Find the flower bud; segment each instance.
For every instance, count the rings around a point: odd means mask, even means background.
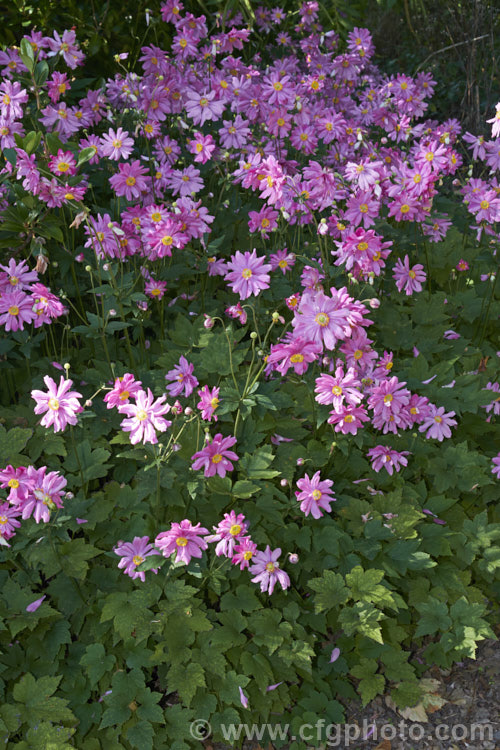
[[[254,340],[258,337],[258,333],[254,331],[253,330],[250,334],[250,338],[253,340]]]
[[[85,402],[85,407],[88,408],[92,407],[93,402],[92,401],[91,399],[87,399]]]
[[[214,320],[209,316],[205,314],[204,315],[205,319],[203,324],[205,329],[209,329],[213,328],[214,324]]]
[[[289,556],[288,556],[290,564],[296,564],[299,562],[299,558],[298,554],[294,553],[289,553]]]
[[[185,414],[186,416],[190,416],[193,412],[193,410],[192,408],[188,406],[185,410]]]
[[[92,269],[90,265],[88,265],[85,267],[85,271],[89,273],[93,270]]]
[[[70,371],[69,370],[71,366],[69,363],[64,363],[63,367],[66,371]]]
[[[283,488],[284,487],[288,486],[288,480],[285,478],[284,478],[280,480],[280,484]]]
[[[302,466],[304,463],[304,458],[299,457],[298,459],[297,457],[296,464],[298,466]]]

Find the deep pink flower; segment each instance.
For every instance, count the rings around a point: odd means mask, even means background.
[[[7,502],[0,504],[0,536],[1,540],[6,540],[15,535],[15,529],[20,527],[20,523],[16,518],[21,515],[21,511],[18,507],[12,506]]]
[[[351,434],[356,435],[358,430],[363,427],[363,422],[369,421],[369,417],[364,406],[347,406],[343,405],[340,409],[331,411],[327,422],[334,425],[334,430],[343,434]]]
[[[158,441],[156,431],[163,432],[171,426],[172,422],[164,419],[162,415],[168,413],[170,409],[170,405],[165,403],[166,395],[155,400],[149,387],[147,391],[141,390],[136,395],[136,404],[124,404],[118,407],[120,412],[128,417],[121,422],[122,431],[130,432],[130,440],[132,444],[137,444],[138,442],[156,444]]]
[[[125,403],[128,403],[131,396],[136,396],[142,389],[142,385],[141,381],[136,381],[134,374],[126,373],[121,377],[116,378],[112,389],[105,395],[103,400],[107,404],[107,408],[119,407]]]
[[[215,387],[211,389],[206,385],[201,389],[197,391],[200,399],[196,407],[201,410],[201,415],[203,420],[211,421],[213,416],[215,422],[219,419],[214,413],[219,404],[219,388]]]
[[[138,199],[142,193],[148,189],[148,183],[145,177],[147,171],[141,164],[140,160],[135,160],[129,163],[118,163],[118,173],[112,176],[109,181],[117,196],[123,196],[128,200]]]
[[[290,580],[285,571],[281,570],[278,560],[281,553],[280,547],[271,552],[269,544],[264,552],[257,551],[254,556],[254,562],[249,568],[249,572],[253,575],[252,582],[256,583],[260,583],[260,588],[262,592],[268,591],[269,595],[273,593],[276,583],[279,582],[283,591],[290,586]]]
[[[48,390],[45,392],[38,390],[31,390],[31,397],[36,401],[35,414],[45,414],[40,423],[42,426],[47,427],[54,426],[54,432],[63,431],[68,424],[73,425],[77,424],[77,414],[84,410],[78,401],[81,396],[79,392],[69,390],[74,382],[70,379],[66,379],[61,375],[59,386],[57,386],[54,380],[49,376],[44,376],[44,382]]]
[[[332,404],[335,411],[337,411],[341,408],[345,401],[348,405],[355,406],[361,402],[364,395],[360,392],[361,382],[356,375],[354,368],[350,367],[344,375],[344,366],[341,361],[337,361],[335,376],[323,373],[316,379],[315,396],[316,401],[321,404]]]
[[[437,407],[433,404],[429,403],[428,408],[428,413],[419,427],[420,432],[426,431],[425,437],[428,439],[435,438],[440,442],[445,438],[451,437],[451,431],[450,427],[457,425],[457,421],[452,418],[456,415],[454,411],[446,413],[444,407]]]
[[[331,488],[333,481],[328,479],[324,480],[320,480],[320,472],[318,471],[310,478],[307,474],[296,482],[300,492],[296,492],[296,498],[301,504],[300,508],[307,517],[310,514],[317,519],[323,516],[321,509],[331,512],[331,508],[330,503],[336,499],[333,495]]]
[[[363,306],[355,302],[347,293],[345,288],[337,290],[332,287],[331,292],[333,296],[329,297],[321,291],[317,292],[307,292],[303,295],[297,312],[292,322],[296,335],[311,341],[323,344],[326,349],[333,350],[339,341],[350,336],[353,326],[361,324],[363,320],[362,310],[367,310]]]
[[[37,318],[36,314],[33,310],[33,299],[22,290],[18,289],[13,291],[4,293],[0,298],[0,324],[4,325],[6,331],[11,331],[24,330],[24,323],[30,324]]]
[[[247,299],[251,294],[256,296],[263,290],[269,287],[270,280],[269,271],[272,269],[270,264],[265,263],[265,256],[257,256],[255,248],[251,253],[247,251],[244,254],[238,251],[232,256],[228,266],[230,272],[226,274],[225,279],[229,284],[234,292],[240,295],[241,300]]]
[[[240,537],[237,544],[234,549],[234,554],[230,562],[235,565],[239,565],[241,571],[248,568],[251,560],[257,549],[257,545],[248,537]]]
[[[183,562],[188,565],[192,557],[198,558],[202,558],[202,551],[206,549],[208,545],[206,540],[200,537],[208,534],[208,529],[201,527],[200,523],[193,527],[189,520],[185,519],[180,523],[172,523],[170,531],[162,532],[155,538],[155,545],[160,550],[164,557],[168,557],[176,552],[175,562]]]
[[[37,524],[42,520],[46,523],[50,521],[50,514],[53,509],[63,507],[63,502],[62,497],[63,491],[67,484],[67,480],[56,471],[52,471],[46,474],[46,467],[42,467],[37,470],[32,466],[28,466],[26,473],[26,478],[28,482],[29,492],[25,500],[21,503],[19,507],[22,513],[22,519],[29,519],[32,515]]]
[[[16,263],[15,258],[10,258],[8,265],[0,265],[0,288],[5,284],[7,288],[2,290],[2,295],[6,291],[26,290],[30,291],[33,283],[38,281],[38,272],[30,270],[26,261],[22,260]]]
[[[290,367],[293,367],[295,373],[301,375],[305,373],[309,364],[317,359],[322,350],[321,344],[312,341],[308,341],[304,338],[287,334],[282,343],[271,346],[271,353],[267,356],[266,364],[270,365],[284,376]]]
[[[137,571],[137,567],[143,563],[148,556],[155,555],[160,555],[160,552],[154,549],[153,545],[149,541],[149,536],[135,536],[132,542],[121,542],[113,549],[114,553],[122,557],[118,564],[118,568],[124,569],[124,573],[133,579],[139,578],[143,583],[145,580],[145,572]],[[157,574],[157,569],[152,568],[153,572]]]
[[[224,513],[224,519],[214,528],[215,534],[206,537],[207,543],[218,542],[215,551],[217,556],[233,557],[235,545],[241,541],[246,535],[249,526],[244,522],[245,516],[242,514],[236,514],[233,510],[229,513]]]
[[[194,454],[191,458],[193,462],[192,467],[195,471],[203,467],[205,477],[210,477],[216,474],[224,478],[226,473],[233,470],[233,465],[230,461],[236,461],[240,458],[233,451],[229,450],[237,441],[235,437],[231,436],[223,438],[222,434],[218,433],[202,450]]]

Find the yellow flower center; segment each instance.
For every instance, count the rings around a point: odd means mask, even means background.
[[[401,214],[405,214],[409,212],[410,210],[410,206],[407,204],[403,204],[400,209]]]
[[[366,213],[368,212],[368,208],[367,204],[364,203],[360,205],[359,209],[361,213]]]
[[[434,420],[437,423],[441,423],[443,421],[441,417],[440,416],[436,416],[435,415]]]
[[[304,356],[300,353],[295,353],[290,357],[290,361],[293,363],[300,363],[304,361]]]
[[[216,409],[219,403],[219,399],[216,397],[215,397],[211,399],[210,403],[212,408],[215,409]]]
[[[162,238],[161,242],[164,246],[168,246],[172,245],[173,241],[173,239],[171,236],[167,235]]]
[[[312,496],[315,501],[317,501],[321,499],[322,495],[321,491],[317,489],[316,489],[312,492]]]
[[[48,400],[48,405],[51,410],[56,411],[59,409],[59,400],[56,398],[52,398]]]
[[[236,536],[240,533],[242,529],[241,525],[237,524],[233,525],[232,525],[229,531],[232,536]]]
[[[139,555],[135,555],[133,558],[133,564],[136,566],[140,565],[143,561],[144,563],[144,559],[143,557]]]
[[[218,453],[216,453],[212,458],[212,462],[215,464],[217,464],[222,461],[222,455]]]
[[[208,105],[208,99],[204,97],[203,96],[200,100],[199,105],[202,107],[204,107]]]
[[[481,209],[485,210],[489,208],[489,202],[486,200],[482,200],[480,204]]]
[[[188,542],[187,538],[181,536],[176,539],[176,545],[180,547],[183,547],[187,546]]]
[[[7,94],[6,93],[3,97],[3,102],[5,105],[9,105],[11,101],[10,96]]]
[[[410,278],[414,279],[416,277],[416,273],[412,270],[410,270],[408,275],[409,275]]]
[[[285,125],[285,121],[282,117],[278,118],[277,123],[279,127],[283,127]]]
[[[361,358],[363,355],[363,351],[359,349],[356,349],[354,353],[354,358],[357,360],[361,359]]]
[[[155,288],[151,290],[151,294],[154,296],[159,296],[161,294],[161,290],[159,288]]]
[[[127,400],[129,398],[130,394],[128,390],[126,390],[122,392],[119,397],[120,400],[123,401]]]
[[[329,316],[325,313],[318,313],[315,317],[315,322],[319,324],[322,328],[328,325],[329,321]]]
[[[346,414],[344,418],[344,421],[348,423],[352,423],[354,420],[354,416],[350,414]]]
[[[388,394],[384,396],[384,403],[391,403],[393,399],[393,398],[392,394]]]
[[[274,572],[275,568],[275,564],[272,562],[270,562],[266,564],[266,571],[270,572],[270,573]]]
[[[434,153],[431,151],[430,151],[426,153],[425,158],[428,162],[433,161],[434,157]]]
[[[8,485],[10,488],[17,489],[19,486],[19,481],[16,479],[11,479],[10,481],[9,479]]]
[[[244,268],[241,274],[244,279],[248,279],[251,278],[252,274],[252,272],[250,268]]]
[[[14,305],[10,307],[9,306],[8,313],[11,315],[15,316],[19,314],[19,307]]]
[[[249,550],[248,550],[244,552],[243,555],[244,560],[248,561],[252,558],[253,554],[253,552]]]
[[[9,519],[5,516],[0,516],[0,524],[3,525],[7,524],[8,520]]]
[[[137,420],[138,420],[141,422],[146,420],[147,418],[147,412],[144,410],[141,409],[137,411],[136,416]]]
[[[126,179],[126,184],[127,186],[131,186],[135,185],[136,181],[135,177],[131,176],[128,176]]]
[[[118,139],[116,139],[112,141],[112,144],[114,148],[121,148],[122,146],[122,141]]]
[[[357,249],[362,252],[367,250],[368,248],[368,243],[364,242],[360,242],[357,246]]]
[[[343,392],[341,387],[337,385],[334,385],[332,389],[332,393],[337,396],[342,395],[342,391]]]
[[[283,85],[279,82],[275,82],[273,85],[274,90],[279,91],[280,91],[283,89]]]

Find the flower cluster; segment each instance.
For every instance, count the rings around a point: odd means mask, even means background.
[[[30,270],[26,260],[17,261],[12,257],[6,265],[0,265],[0,322],[7,332],[12,331],[24,330],[24,326],[33,324],[34,328],[38,328],[45,324],[50,324],[55,319],[67,313],[67,310],[57,297],[44,285],[38,281],[38,273],[34,270]]]

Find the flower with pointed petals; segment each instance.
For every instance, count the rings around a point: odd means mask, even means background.
[[[218,433],[202,450],[194,454],[191,458],[193,462],[192,467],[195,471],[203,467],[205,477],[210,477],[216,474],[224,478],[226,473],[234,468],[231,462],[240,459],[235,452],[229,450],[236,442],[236,437],[230,436],[223,438],[222,434]]]
[[[281,553],[281,549],[277,548],[271,552],[269,544],[264,552],[257,551],[254,556],[255,561],[249,568],[249,572],[255,576],[251,579],[253,583],[260,583],[260,588],[262,592],[268,591],[269,595],[273,593],[276,583],[279,582],[283,590],[290,586],[290,580],[285,571],[281,570],[278,560]]]
[[[203,550],[207,549],[207,541],[199,537],[208,534],[208,529],[201,527],[200,522],[194,527],[188,519],[185,519],[179,523],[172,523],[170,531],[161,532],[156,538],[155,543],[156,547],[160,550],[164,557],[168,557],[176,552],[175,562],[182,562],[187,565],[192,557],[201,558]]]
[[[132,444],[137,444],[138,442],[156,444],[158,441],[156,431],[164,432],[167,428],[171,426],[172,422],[164,419],[162,415],[168,413],[170,409],[170,405],[165,403],[166,395],[155,400],[151,391],[148,387],[147,392],[143,390],[138,392],[136,396],[136,404],[124,404],[119,407],[119,412],[125,414],[127,418],[121,422],[122,431],[130,432],[130,440]]]
[[[321,509],[331,512],[331,508],[330,503],[336,499],[333,495],[331,488],[333,481],[328,479],[324,480],[320,480],[320,472],[318,471],[310,478],[307,474],[296,482],[300,492],[296,492],[296,498],[301,504],[300,508],[307,517],[310,514],[317,519],[323,516]]]
[[[231,272],[226,274],[225,279],[230,285],[233,291],[240,295],[241,300],[247,299],[251,294],[256,296],[264,289],[268,289],[270,282],[270,277],[268,272],[272,269],[271,265],[264,262],[266,260],[265,256],[257,256],[255,248],[252,253],[248,252],[242,253],[238,251],[231,257],[231,261],[227,265]]]
[[[133,579],[139,578],[143,583],[145,580],[145,571],[137,571],[137,567],[143,563],[148,556],[155,555],[160,555],[159,551],[154,549],[153,545],[149,541],[149,536],[135,536],[132,542],[120,542],[113,550],[115,554],[122,556],[118,564],[118,568],[124,569],[124,573]],[[152,569],[154,573],[157,573],[157,569]]]
[[[54,380],[49,376],[44,376],[44,382],[48,390],[46,393],[40,390],[31,390],[31,397],[36,401],[35,414],[45,414],[40,423],[45,427],[54,426],[54,432],[63,431],[68,424],[73,425],[77,424],[77,414],[84,410],[78,401],[81,396],[80,392],[70,391],[73,382],[70,378],[65,380],[61,375],[59,386],[57,386]]]

